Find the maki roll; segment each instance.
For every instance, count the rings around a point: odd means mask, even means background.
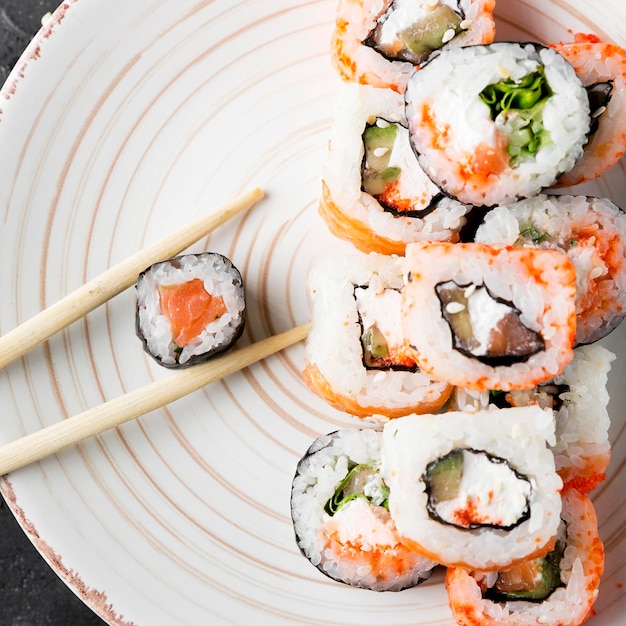
[[[397,591],[417,585],[428,578],[435,564],[404,546],[398,536],[387,507],[388,489],[380,474],[381,433],[373,430],[343,429],[316,439],[298,464],[291,489],[291,514],[298,547],[301,551],[322,573],[339,582],[376,591]]]
[[[220,254],[207,252],[199,254],[187,254],[152,265],[140,274],[136,286],[137,303],[136,318],[136,331],[146,350],[159,364],[171,368],[186,367],[205,360],[228,349],[242,334],[245,322],[245,295],[241,274],[229,259]]]
[[[571,63],[586,89],[589,97],[592,120],[588,142],[584,149],[582,157],[571,170],[559,178],[558,186],[570,186],[597,178],[618,161],[626,150],[626,50],[612,43],[587,42],[557,44],[552,46]]]
[[[344,85],[338,98],[334,122],[322,176],[322,195],[319,206],[320,214],[333,234],[350,242],[360,251],[403,255],[407,242],[423,240],[456,240],[470,208],[445,196],[422,170],[410,145],[402,96],[387,89],[380,89],[365,85]]]
[[[431,412],[439,409],[447,400],[452,390],[448,383],[436,381],[419,370],[412,352],[406,344],[401,327],[401,291],[403,283],[400,258],[371,254],[330,260],[319,263],[312,268],[309,275],[309,290],[312,303],[312,328],[306,342],[304,376],[308,386],[337,409],[365,418],[374,414],[391,418],[416,412]]]
[[[495,27],[492,13],[495,5],[495,0],[339,0],[335,30],[332,39],[332,59],[341,77],[347,80],[395,90],[400,93],[404,92],[407,80],[415,68],[423,63],[433,51],[447,48],[494,41]]]
[[[415,243],[407,247],[402,310],[404,335],[413,349],[420,369],[434,378],[463,388],[477,391],[526,389],[557,376],[572,359],[576,325],[574,302],[575,290],[575,271],[566,254],[550,250],[496,246],[473,243]]]
[[[563,491],[561,523],[554,549],[543,557],[526,561],[516,567],[502,571],[488,573],[457,568],[449,568],[446,575],[446,587],[452,612],[458,626],[577,626],[583,623],[592,613],[604,567],[604,548],[599,536],[595,510],[589,498],[570,488]]]
[[[410,77],[406,91],[406,111],[411,140],[423,169],[439,187],[463,203],[479,206],[492,206],[535,195],[544,188],[552,185],[561,174],[570,170],[582,155],[590,125],[589,101],[586,90],[570,64],[554,50],[535,43],[514,43],[500,42],[443,51]]]
[[[626,214],[609,199],[566,195],[541,195],[534,198],[525,199],[506,207],[498,207],[487,213],[475,234],[475,241],[490,244],[500,244],[560,250],[570,258],[576,270],[576,344],[586,344],[596,341],[615,329],[626,315]]]
[[[537,407],[529,407],[471,413],[453,412],[435,415],[412,415],[388,422],[384,425],[381,473],[389,489],[389,511],[403,542],[429,558],[444,565],[489,571],[504,569],[531,558],[542,556],[553,548],[560,520],[562,482],[555,470],[554,459],[547,445],[555,440],[552,414]]]

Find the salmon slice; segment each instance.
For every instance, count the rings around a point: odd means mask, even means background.
[[[223,298],[210,295],[206,290],[201,279],[197,278],[177,285],[160,286],[159,291],[160,301],[163,312],[170,322],[175,345],[184,347],[202,332],[206,326],[226,313],[226,307]]]

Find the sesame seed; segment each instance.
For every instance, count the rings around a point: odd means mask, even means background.
[[[373,154],[377,157],[381,157],[388,153],[390,148],[386,147],[378,147],[373,150]]]
[[[470,297],[475,291],[476,289],[476,285],[474,284],[470,284],[464,291],[464,296],[466,299]]]
[[[603,268],[599,266],[597,266],[593,268],[589,274],[589,278],[592,280],[596,280],[595,279],[600,277],[603,273]]]
[[[466,309],[465,305],[461,303],[452,301],[453,302],[449,302],[446,306],[446,312],[453,314],[459,313]]]
[[[378,126],[380,128],[386,128],[391,124],[385,120],[379,118],[379,119],[376,120],[376,126]]]
[[[442,38],[442,43],[447,43],[452,40],[455,36],[456,35],[456,31],[454,29],[450,28],[451,29],[446,30]]]
[[[468,30],[472,25],[473,24],[473,20],[469,19],[465,19],[459,24],[460,28],[464,30]]]
[[[592,118],[596,118],[603,114],[606,110],[606,106],[601,106],[593,112],[591,116]]]

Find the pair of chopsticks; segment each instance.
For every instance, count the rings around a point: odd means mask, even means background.
[[[0,476],[57,452],[67,447],[164,406],[304,339],[310,330],[310,324],[304,324],[245,347],[230,351],[209,361],[174,373],[164,380],[157,381],[16,440],[0,447]],[[0,368],[3,368],[55,334],[135,283],[140,272],[156,262],[171,258],[239,213],[255,204],[265,196],[261,189],[255,188],[221,207],[213,213],[199,219],[162,240],[136,253],[7,333],[0,338]]]

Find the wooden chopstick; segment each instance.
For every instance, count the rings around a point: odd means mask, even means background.
[[[265,196],[260,188],[254,188],[222,206],[216,211],[195,221],[160,241],[141,250],[103,273],[10,331],[0,337],[0,370],[55,334],[135,283],[140,272],[156,262],[171,258],[240,212],[250,207]]]
[[[310,324],[305,324],[239,349],[235,349],[204,363],[175,372],[165,379],[156,381],[124,395],[23,437],[0,447],[0,476],[55,453],[65,448],[166,405],[186,395],[248,366],[306,338],[310,330]]]

